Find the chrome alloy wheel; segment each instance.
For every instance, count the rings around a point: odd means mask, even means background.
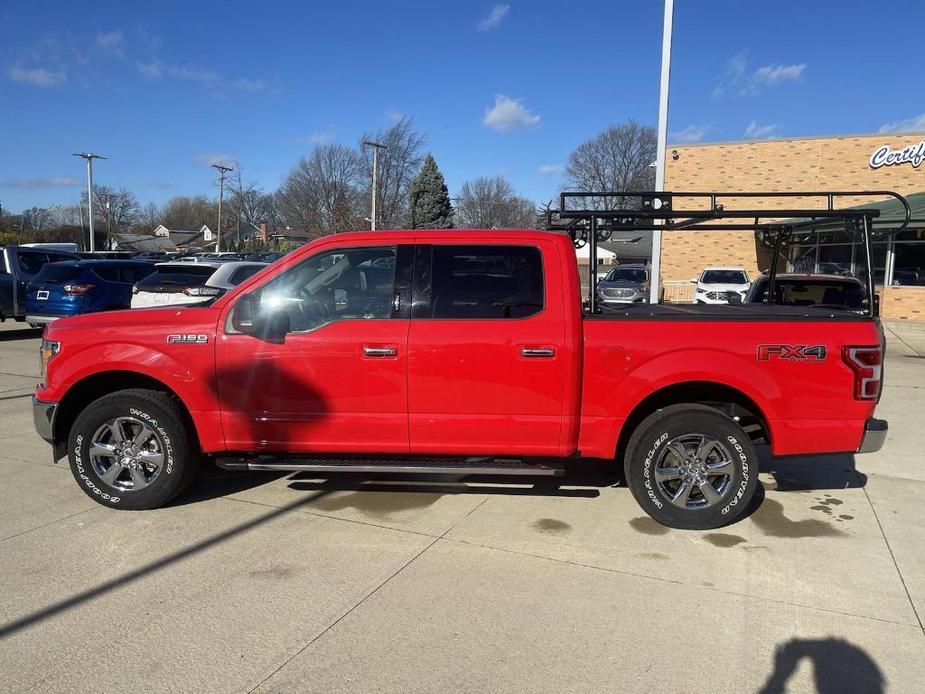
[[[97,429],[92,438],[89,449],[90,462],[94,471],[105,484],[122,492],[138,491],[150,485],[160,473],[164,463],[164,447],[160,437],[155,430],[142,420],[132,417],[119,417],[110,420]]]
[[[660,493],[672,504],[683,509],[704,509],[717,504],[731,488],[734,464],[727,448],[719,441],[703,434],[694,433],[679,436],[671,440],[663,447],[654,467],[655,482]]]

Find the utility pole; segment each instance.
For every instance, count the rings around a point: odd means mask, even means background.
[[[216,245],[216,253],[221,251],[222,217],[223,191],[226,174],[231,171],[233,171],[233,168],[217,163],[212,163],[211,166],[220,172],[220,195],[218,211],[218,227]]]
[[[379,149],[386,149],[386,145],[370,140],[365,140],[362,144],[373,148],[372,188],[371,215],[371,230],[376,230],[377,226],[377,212],[376,208],[377,198],[377,176],[378,154]]]
[[[663,31],[661,73],[658,116],[655,190],[661,193],[664,189],[666,145],[667,137],[669,91],[671,56],[673,9],[673,0],[665,0]],[[652,235],[652,240],[650,274],[649,303],[654,304],[659,302],[661,284],[660,279],[660,264],[662,229],[656,229]]]
[[[93,219],[93,202],[92,198],[93,188],[93,172],[92,165],[93,159],[106,159],[106,157],[90,152],[83,152],[81,153],[74,153],[73,156],[84,158],[87,162],[88,182],[87,196],[88,204],[89,234],[89,250],[91,253],[95,251],[95,245]]]

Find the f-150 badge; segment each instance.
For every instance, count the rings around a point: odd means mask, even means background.
[[[208,341],[208,336],[204,334],[172,334],[167,336],[167,344],[206,344]]]
[[[784,359],[794,361],[823,361],[826,357],[826,347],[823,345],[797,345],[775,344],[767,344],[757,346],[757,357],[758,361],[765,361],[775,358]]]

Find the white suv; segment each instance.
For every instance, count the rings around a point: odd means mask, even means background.
[[[746,270],[741,267],[706,267],[698,279],[691,279],[697,284],[693,303],[718,304],[728,304],[734,295],[739,298],[731,300],[741,304],[750,287],[750,282]]]

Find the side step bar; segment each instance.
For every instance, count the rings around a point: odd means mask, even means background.
[[[471,457],[463,458],[441,457],[410,457],[336,456],[315,456],[295,454],[273,455],[220,455],[215,458],[216,466],[228,470],[314,472],[325,473],[376,473],[478,475],[562,476],[565,472],[562,467],[538,463],[529,463],[517,458]]]

